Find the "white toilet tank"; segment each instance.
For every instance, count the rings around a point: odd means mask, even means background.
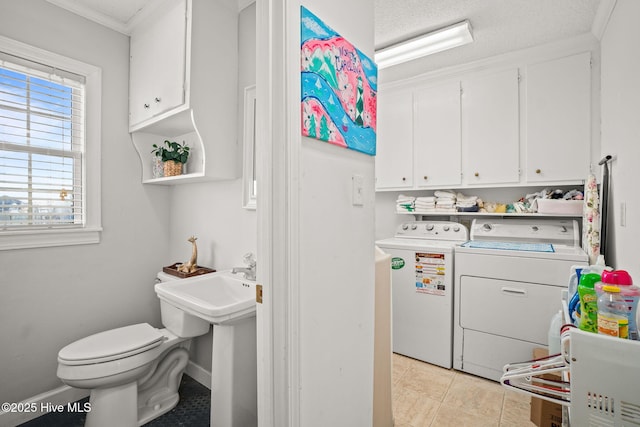
[[[179,337],[186,338],[196,337],[206,334],[211,326],[209,322],[193,315],[188,314],[182,309],[175,307],[163,299],[160,299],[161,317],[163,326]],[[157,275],[156,283],[178,280],[187,280],[159,271]]]

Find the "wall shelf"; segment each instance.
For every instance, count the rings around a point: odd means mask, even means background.
[[[441,213],[436,212],[434,213],[397,212],[398,215],[406,215],[430,217],[440,217],[444,216],[448,217],[455,216],[467,216],[490,217],[528,217],[537,218],[541,217],[560,218],[581,218],[583,214],[556,214],[534,213],[498,213],[476,212],[463,212]]]

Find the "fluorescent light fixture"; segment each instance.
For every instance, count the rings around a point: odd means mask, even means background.
[[[383,68],[460,46],[473,42],[473,38],[469,21],[465,21],[431,32],[423,35],[380,50],[375,53],[375,61],[379,68]]]

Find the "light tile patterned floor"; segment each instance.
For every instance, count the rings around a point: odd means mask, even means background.
[[[395,427],[490,427],[536,427],[530,420],[530,398],[523,394],[508,390],[496,382],[429,364],[396,354],[393,354],[393,406]]]

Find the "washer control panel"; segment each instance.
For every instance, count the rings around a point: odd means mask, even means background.
[[[399,226],[394,237],[423,239],[457,241],[465,242],[469,240],[469,232],[466,226],[456,222],[444,221],[417,221],[404,223]]]

